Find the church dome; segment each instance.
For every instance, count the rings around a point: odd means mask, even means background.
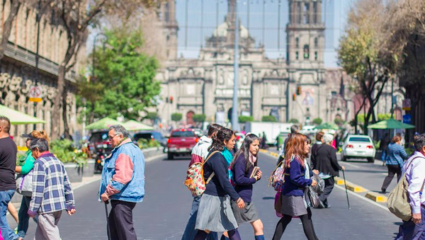
[[[213,34],[213,36],[218,37],[227,37],[228,29],[229,27],[227,22],[224,22],[218,26],[215,30]],[[247,38],[249,37],[249,33],[247,29],[242,25],[240,25],[240,37],[243,38]]]

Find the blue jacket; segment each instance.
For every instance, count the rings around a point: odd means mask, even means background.
[[[127,139],[120,145],[113,149],[111,155],[106,158],[103,169],[101,182],[100,186],[99,197],[100,200],[100,195],[106,192],[111,200],[118,200],[130,202],[142,202],[145,194],[144,186],[145,182],[144,170],[145,168],[145,161],[143,153],[136,145],[132,143],[130,139]]]
[[[404,164],[404,159],[407,159],[407,154],[405,151],[404,147],[395,143],[391,143],[388,145],[387,152],[386,161],[386,165],[399,165],[401,168]]]
[[[291,161],[290,166],[290,168],[286,167],[285,168],[285,175],[284,179],[285,181],[282,188],[282,195],[289,196],[303,196],[305,187],[309,186],[313,183],[311,179],[305,179],[305,167],[304,167],[300,164],[296,158],[295,158]],[[306,169],[310,172],[310,176],[313,176],[313,173],[311,169]]]

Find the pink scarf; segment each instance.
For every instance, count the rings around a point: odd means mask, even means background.
[[[255,166],[255,162],[257,161],[257,157],[250,153],[249,154],[249,160],[252,165]]]

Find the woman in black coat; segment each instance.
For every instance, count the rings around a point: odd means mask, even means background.
[[[325,183],[325,187],[324,191],[320,195],[320,199],[325,207],[325,208],[329,208],[330,206],[328,203],[327,199],[334,187],[335,182],[334,179],[335,176],[339,176],[339,170],[344,170],[344,167],[340,166],[338,163],[336,155],[336,149],[332,148],[333,135],[329,134],[325,134],[323,137],[323,143],[312,149],[311,156],[312,168],[319,170],[319,176],[323,179]]]

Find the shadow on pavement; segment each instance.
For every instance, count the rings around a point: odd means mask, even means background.
[[[264,197],[261,199],[266,200],[273,200],[276,198],[274,197]]]

